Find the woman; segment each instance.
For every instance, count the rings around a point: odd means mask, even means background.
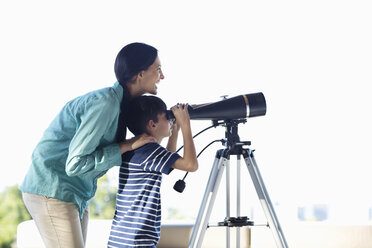
[[[154,137],[143,135],[126,141],[126,122],[125,117],[127,104],[131,98],[147,93],[157,94],[157,85],[164,77],[157,51],[154,47],[141,43],[131,43],[126,46],[118,53],[115,63],[115,72],[117,81],[114,86],[94,91],[74,99],[67,103],[45,131],[41,140],[37,145],[32,155],[32,163],[20,187],[25,204],[36,224],[46,247],[76,247],[80,248],[85,246],[88,221],[88,201],[94,196],[97,185],[97,179],[105,174],[110,167],[122,165],[121,155],[126,152],[140,147],[149,142],[156,142]]]

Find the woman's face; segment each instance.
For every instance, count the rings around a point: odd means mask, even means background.
[[[140,86],[145,93],[148,93],[156,95],[157,93],[157,85],[160,81],[160,80],[164,79],[164,76],[161,69],[161,65],[159,57],[157,57],[154,62],[147,70],[143,71],[143,75]]]

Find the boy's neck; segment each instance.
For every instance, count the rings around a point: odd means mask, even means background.
[[[159,136],[155,134],[157,133],[148,132],[147,134],[154,137],[157,141],[157,142],[159,145],[164,137],[163,136]]]

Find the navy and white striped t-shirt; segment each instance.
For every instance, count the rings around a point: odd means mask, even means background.
[[[172,166],[176,160],[181,157],[177,154],[169,151],[157,143],[149,143],[133,151],[129,151],[123,155],[123,162],[120,169],[119,182],[117,195],[115,216],[111,227],[111,231],[108,243],[108,247],[156,247],[160,237],[161,219],[161,210],[160,189],[162,177],[162,173],[168,174],[173,170]]]

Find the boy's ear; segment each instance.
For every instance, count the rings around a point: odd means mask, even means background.
[[[149,120],[148,124],[147,122],[147,126],[148,130],[152,130],[156,127],[156,123],[152,120]]]
[[[137,78],[138,76],[141,80],[142,79],[144,72],[143,70],[141,71],[137,74]]]

